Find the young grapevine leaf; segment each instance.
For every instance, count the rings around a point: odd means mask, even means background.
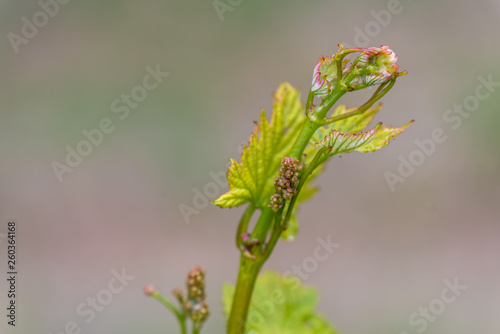
[[[333,130],[331,133],[324,137],[323,141],[316,143],[318,149],[325,147],[329,148],[327,155],[331,156],[339,154],[352,152],[359,148],[368,143],[376,136],[377,130],[381,127],[382,123],[378,123],[376,127],[366,132],[355,133],[353,132],[346,134],[336,130]]]
[[[288,154],[306,119],[300,99],[300,92],[287,83],[282,83],[274,96],[273,113],[269,122],[264,111],[261,112],[260,121],[256,124],[255,129],[251,135],[248,146],[244,147],[240,163],[232,159],[227,173],[230,190],[213,202],[223,208],[239,206],[250,202],[257,208],[265,208],[269,203],[269,198],[274,192],[274,176],[279,168],[282,158]]]
[[[382,126],[376,133],[373,139],[369,142],[362,146],[356,149],[357,151],[365,153],[373,152],[379,150],[384,147],[388,145],[390,141],[403,132],[413,121],[411,121],[406,124],[400,127]]]
[[[413,121],[411,121],[400,127],[382,126],[382,123],[377,124],[374,128],[366,132],[352,133],[344,133],[333,129],[330,134],[326,135],[322,141],[315,143],[318,149],[325,147],[329,148],[327,155],[332,156],[339,154],[348,153],[355,151],[366,153],[377,151],[388,145],[390,141],[403,132]]]

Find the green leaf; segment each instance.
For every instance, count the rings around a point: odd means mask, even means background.
[[[227,173],[230,190],[212,203],[222,207],[234,207],[250,202],[257,208],[261,209],[267,206],[271,195],[275,192],[274,185],[274,176],[278,171],[282,158],[288,154],[306,119],[300,99],[300,92],[287,83],[282,83],[274,96],[273,113],[269,122],[264,111],[261,112],[260,119],[251,135],[248,146],[244,147],[240,163],[232,159]]]
[[[315,143],[318,149],[325,147],[329,147],[328,158],[334,155],[358,151],[364,153],[374,152],[388,145],[390,141],[403,132],[413,121],[411,121],[400,127],[382,126],[382,123],[378,123],[376,127],[366,132],[353,133],[344,133],[334,130],[323,139],[322,141]]]
[[[288,223],[288,225],[287,229],[282,232],[280,236],[282,240],[288,241],[294,241],[298,233],[299,227],[298,221],[296,216],[297,212],[297,205],[293,210],[293,212]]]
[[[383,126],[379,129],[372,140],[366,144],[356,149],[357,151],[365,153],[373,152],[379,150],[384,147],[388,145],[390,141],[403,132],[413,121],[413,120],[400,127]]]
[[[278,272],[268,271],[258,277],[252,298],[246,325],[246,333],[251,334],[339,334],[324,317],[315,311],[319,298],[319,293],[315,288],[303,285],[296,276],[281,276]],[[230,284],[223,284],[223,298],[224,314],[229,315],[235,288]]]
[[[376,127],[366,132],[354,133],[348,133],[346,134],[336,130],[333,130],[331,133],[324,137],[323,141],[316,143],[317,148],[320,149],[324,147],[328,147],[329,149],[327,155],[331,156],[339,154],[352,152],[368,143],[376,136],[377,130],[381,127],[382,123],[378,123]]]

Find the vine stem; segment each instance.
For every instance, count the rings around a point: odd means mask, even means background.
[[[187,334],[186,321],[186,316],[183,311],[181,311],[175,306],[166,298],[160,293],[155,291],[151,293],[151,297],[155,298],[157,300],[174,313],[179,322],[179,324],[181,328],[181,334]]]
[[[278,240],[282,232],[282,220],[289,218],[282,217],[282,212],[276,213],[269,207],[261,208],[261,213],[251,237],[258,239],[261,244],[252,248],[252,252],[255,256],[255,259],[248,258],[247,256],[241,255],[237,282],[227,326],[227,334],[244,334],[250,304],[253,291],[257,277],[263,265],[268,259]],[[307,144],[314,133],[321,125],[314,123],[308,118],[300,134],[295,142],[291,151],[290,155],[294,160],[300,158]],[[241,246],[241,233],[246,230],[249,218],[254,212],[254,207],[247,209],[240,223],[236,237],[238,246]],[[326,101],[331,107],[344,93],[335,94],[336,100]],[[274,226],[273,230],[266,245],[266,239],[270,229]],[[288,210],[293,210],[293,205],[289,205]],[[313,102],[308,101],[307,105]],[[329,110],[324,110],[325,114]]]
[[[292,201],[288,207],[287,215],[283,216],[283,211],[276,213],[269,207],[261,208],[261,214],[252,233],[252,237],[258,239],[261,243],[252,247],[252,252],[256,258],[250,258],[242,254],[240,258],[240,264],[237,281],[230,314],[227,325],[227,334],[244,334],[252,295],[257,277],[263,265],[267,260],[272,252],[283,231],[283,226],[290,218],[290,214],[296,201]],[[308,117],[303,127],[292,148],[289,156],[294,159],[300,159],[306,146],[313,135],[320,126],[310,114],[308,109],[314,109],[312,102],[313,95],[309,92],[306,107],[306,113]],[[324,118],[330,109],[345,92],[339,84],[329,98],[328,98],[318,107],[316,117]],[[239,225],[237,235],[237,245],[241,247],[241,233],[245,231],[248,225],[249,219],[254,212],[255,208],[251,207],[246,210]],[[271,228],[273,229],[266,244],[266,239]]]
[[[228,322],[228,334],[236,333],[240,334],[244,333],[248,312],[255,283],[262,266],[270,256],[280,237],[284,226],[287,225],[296,202],[297,196],[294,196],[287,210],[286,216],[281,215],[282,211],[275,213],[269,208],[270,212],[268,211],[262,213],[260,218],[264,218],[267,223],[271,223],[273,228],[270,238],[264,248],[258,248],[261,252],[255,260],[242,255],[241,258],[240,267],[230,315]],[[317,167],[319,158],[329,148],[322,148],[316,155],[311,164],[304,174],[299,186],[299,190],[306,181],[311,172]],[[246,210],[245,215],[253,213],[253,208]],[[242,221],[246,228],[248,223],[245,218]]]
[[[318,151],[302,176],[295,195],[288,205],[276,212],[263,204],[256,207],[250,205],[244,213],[237,230],[236,243],[241,253],[238,277],[227,326],[227,334],[244,334],[253,291],[260,270],[270,256],[282,233],[286,229],[301,189],[308,177],[319,164],[326,160],[323,154],[330,148],[324,147]],[[307,117],[299,135],[295,141],[288,155],[289,158],[301,160],[304,151],[315,132],[322,126],[364,113],[376,102],[386,94],[393,86],[398,76],[406,74],[406,72],[398,73],[390,80],[381,84],[369,100],[360,107],[350,112],[328,118],[326,116],[335,103],[347,92],[354,89],[346,84],[353,81],[356,76],[371,74],[367,68],[366,73],[354,68],[358,59],[354,61],[352,65],[353,70],[343,77],[343,58],[348,54],[356,52],[364,52],[360,49],[344,49],[340,43],[340,51],[336,54],[337,68],[337,82],[332,90],[320,104],[314,106],[314,93],[310,90],[306,100],[305,111]],[[259,218],[251,234],[251,243],[244,243],[243,236],[247,237],[248,224],[256,209],[261,211]]]
[[[242,254],[240,258],[240,264],[237,282],[227,325],[227,334],[244,334],[252,295],[257,277],[263,265],[267,260],[272,252],[283,231],[283,227],[287,224],[294,206],[296,198],[299,194],[296,194],[287,209],[287,213],[284,217],[282,209],[277,214],[269,207],[260,208],[261,212],[260,216],[252,233],[252,237],[258,240],[259,244],[253,246],[251,252],[256,257],[250,258]],[[308,143],[313,135],[321,125],[317,119],[324,119],[327,113],[331,108],[346,92],[341,85],[337,85],[330,96],[326,99],[317,107],[313,107],[313,94],[309,91],[305,111],[308,116],[306,121],[290,152],[289,157],[296,159],[300,159]],[[248,223],[255,209],[254,207],[249,207],[245,212],[240,222],[236,238],[238,247],[242,245],[241,236],[246,230]],[[318,158],[323,152],[321,152],[314,161],[316,165]],[[268,240],[265,242],[272,227],[272,230]],[[311,110],[315,114],[310,114]],[[310,166],[314,169],[316,166]]]
[[[247,228],[251,218],[253,215],[255,211],[255,207],[251,204],[250,204],[245,211],[242,217],[241,218],[237,231],[236,236],[236,244],[238,249],[241,250],[243,249],[243,235],[247,233]]]
[[[230,316],[228,320],[227,329],[227,334],[243,334],[245,331],[246,322],[252,295],[256,280],[261,268],[265,261],[261,258],[254,260],[241,255],[240,264],[237,283],[233,299]]]

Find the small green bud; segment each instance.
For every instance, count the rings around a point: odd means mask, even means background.
[[[156,293],[156,290],[154,286],[155,285],[149,284],[144,287],[144,291],[146,295],[151,296],[155,291]]]

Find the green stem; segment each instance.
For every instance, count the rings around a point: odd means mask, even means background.
[[[314,96],[314,94],[311,90],[308,95],[308,97],[306,103],[306,109],[305,107],[306,112],[310,109],[313,104]]]
[[[265,208],[262,212],[253,234],[254,237],[263,240],[267,235],[270,226],[273,224],[273,229],[270,237],[262,253],[256,254],[257,258],[254,260],[245,256],[241,256],[240,265],[237,282],[227,326],[227,334],[245,334],[245,327],[254,287],[260,270],[265,262],[267,261],[275,247],[283,231],[281,215],[275,213],[269,208]],[[292,212],[296,197],[295,195],[288,209],[288,213]],[[290,214],[287,214],[285,221],[290,220]],[[258,250],[262,249],[261,245]]]
[[[306,109],[306,113],[308,117],[296,141],[295,142],[290,154],[290,157],[294,159],[300,159],[303,152],[310,140],[310,139],[319,127],[321,126],[320,121],[325,118],[327,113],[331,108],[346,92],[339,86],[337,86],[329,97],[324,100],[320,105],[314,108],[313,113],[309,110]]]
[[[255,211],[255,207],[251,204],[250,204],[245,211],[243,215],[240,220],[236,235],[236,244],[238,249],[241,250],[243,249],[243,236],[246,232],[247,234],[247,229],[249,222]]]
[[[227,334],[243,334],[245,330],[246,321],[251,300],[252,295],[256,280],[261,268],[265,261],[260,260],[263,259],[252,260],[244,256],[241,256],[239,272],[230,315],[228,320],[227,329]]]
[[[391,80],[380,85],[370,99],[364,104],[360,107],[350,112],[335,116],[335,117],[328,118],[321,122],[318,122],[322,125],[333,123],[350,117],[364,113],[367,110],[376,102],[382,98],[393,86],[395,82],[396,78]]]
[[[276,214],[270,207],[265,207],[262,211],[260,216],[252,233],[252,237],[259,240],[262,245],[265,243],[268,232],[271,227],[272,222]]]
[[[165,306],[171,311],[172,311],[178,320],[181,328],[181,334],[187,334],[186,323],[186,317],[183,311],[182,312],[177,309],[170,301],[158,292],[154,291],[156,292],[151,293],[151,296],[157,300]]]
[[[254,260],[242,255],[240,261],[240,265],[236,287],[231,309],[227,325],[227,334],[243,334],[245,330],[245,326],[251,299],[256,280],[262,266],[266,262],[275,246],[282,232],[280,215],[275,213],[271,208],[267,207],[262,210],[258,221],[252,234],[252,237],[258,239],[261,243],[261,245],[252,249],[253,253],[257,258]],[[301,155],[310,138],[319,126],[307,120],[306,124],[301,133],[292,150],[292,157],[297,158]],[[274,228],[270,238],[264,249],[264,253],[262,253],[262,248],[265,242],[269,230],[273,225],[274,220]],[[242,219],[244,226],[246,219]],[[248,208],[244,215],[247,216]]]
[[[288,227],[288,223],[291,217],[292,212],[299,194],[302,187],[306,182],[309,176],[316,168],[319,164],[320,158],[328,149],[328,147],[323,147],[318,151],[306,170],[302,176],[299,184],[297,188],[297,193],[292,199],[288,208],[288,210],[282,224],[285,229]]]
[[[231,309],[227,325],[227,334],[243,334],[245,330],[245,326],[253,290],[258,275],[263,265],[267,260],[272,252],[282,232],[282,219],[281,214],[276,214],[270,207],[261,208],[262,212],[252,233],[252,237],[258,239],[261,244],[252,248],[252,252],[256,259],[251,259],[246,256],[241,255],[240,265],[236,287]],[[309,116],[306,122],[293,146],[289,156],[294,159],[299,159],[314,133],[321,125],[313,122],[310,118],[319,117],[324,118],[330,109],[342,95],[346,92],[338,86],[327,99],[325,99],[315,112],[314,117]],[[237,237],[242,233],[243,227],[246,229],[249,220],[254,209],[247,208],[238,228]],[[275,225],[268,242],[265,244],[268,233],[271,227],[273,227],[273,220]],[[312,105],[313,94],[309,94],[308,98],[307,105]],[[289,210],[293,209],[293,205],[289,205]],[[236,244],[240,245],[238,239]],[[310,111],[306,109],[306,114]]]
[[[294,159],[300,159],[301,156],[310,139],[319,127],[319,125],[312,122],[308,118],[305,123],[299,136],[295,142],[294,146],[289,156]]]
[[[265,262],[267,261],[271,254],[278,241],[281,234],[284,230],[282,227],[282,221],[283,217],[282,216],[279,220],[278,217],[274,221],[273,230],[264,250],[263,255],[262,261]]]

